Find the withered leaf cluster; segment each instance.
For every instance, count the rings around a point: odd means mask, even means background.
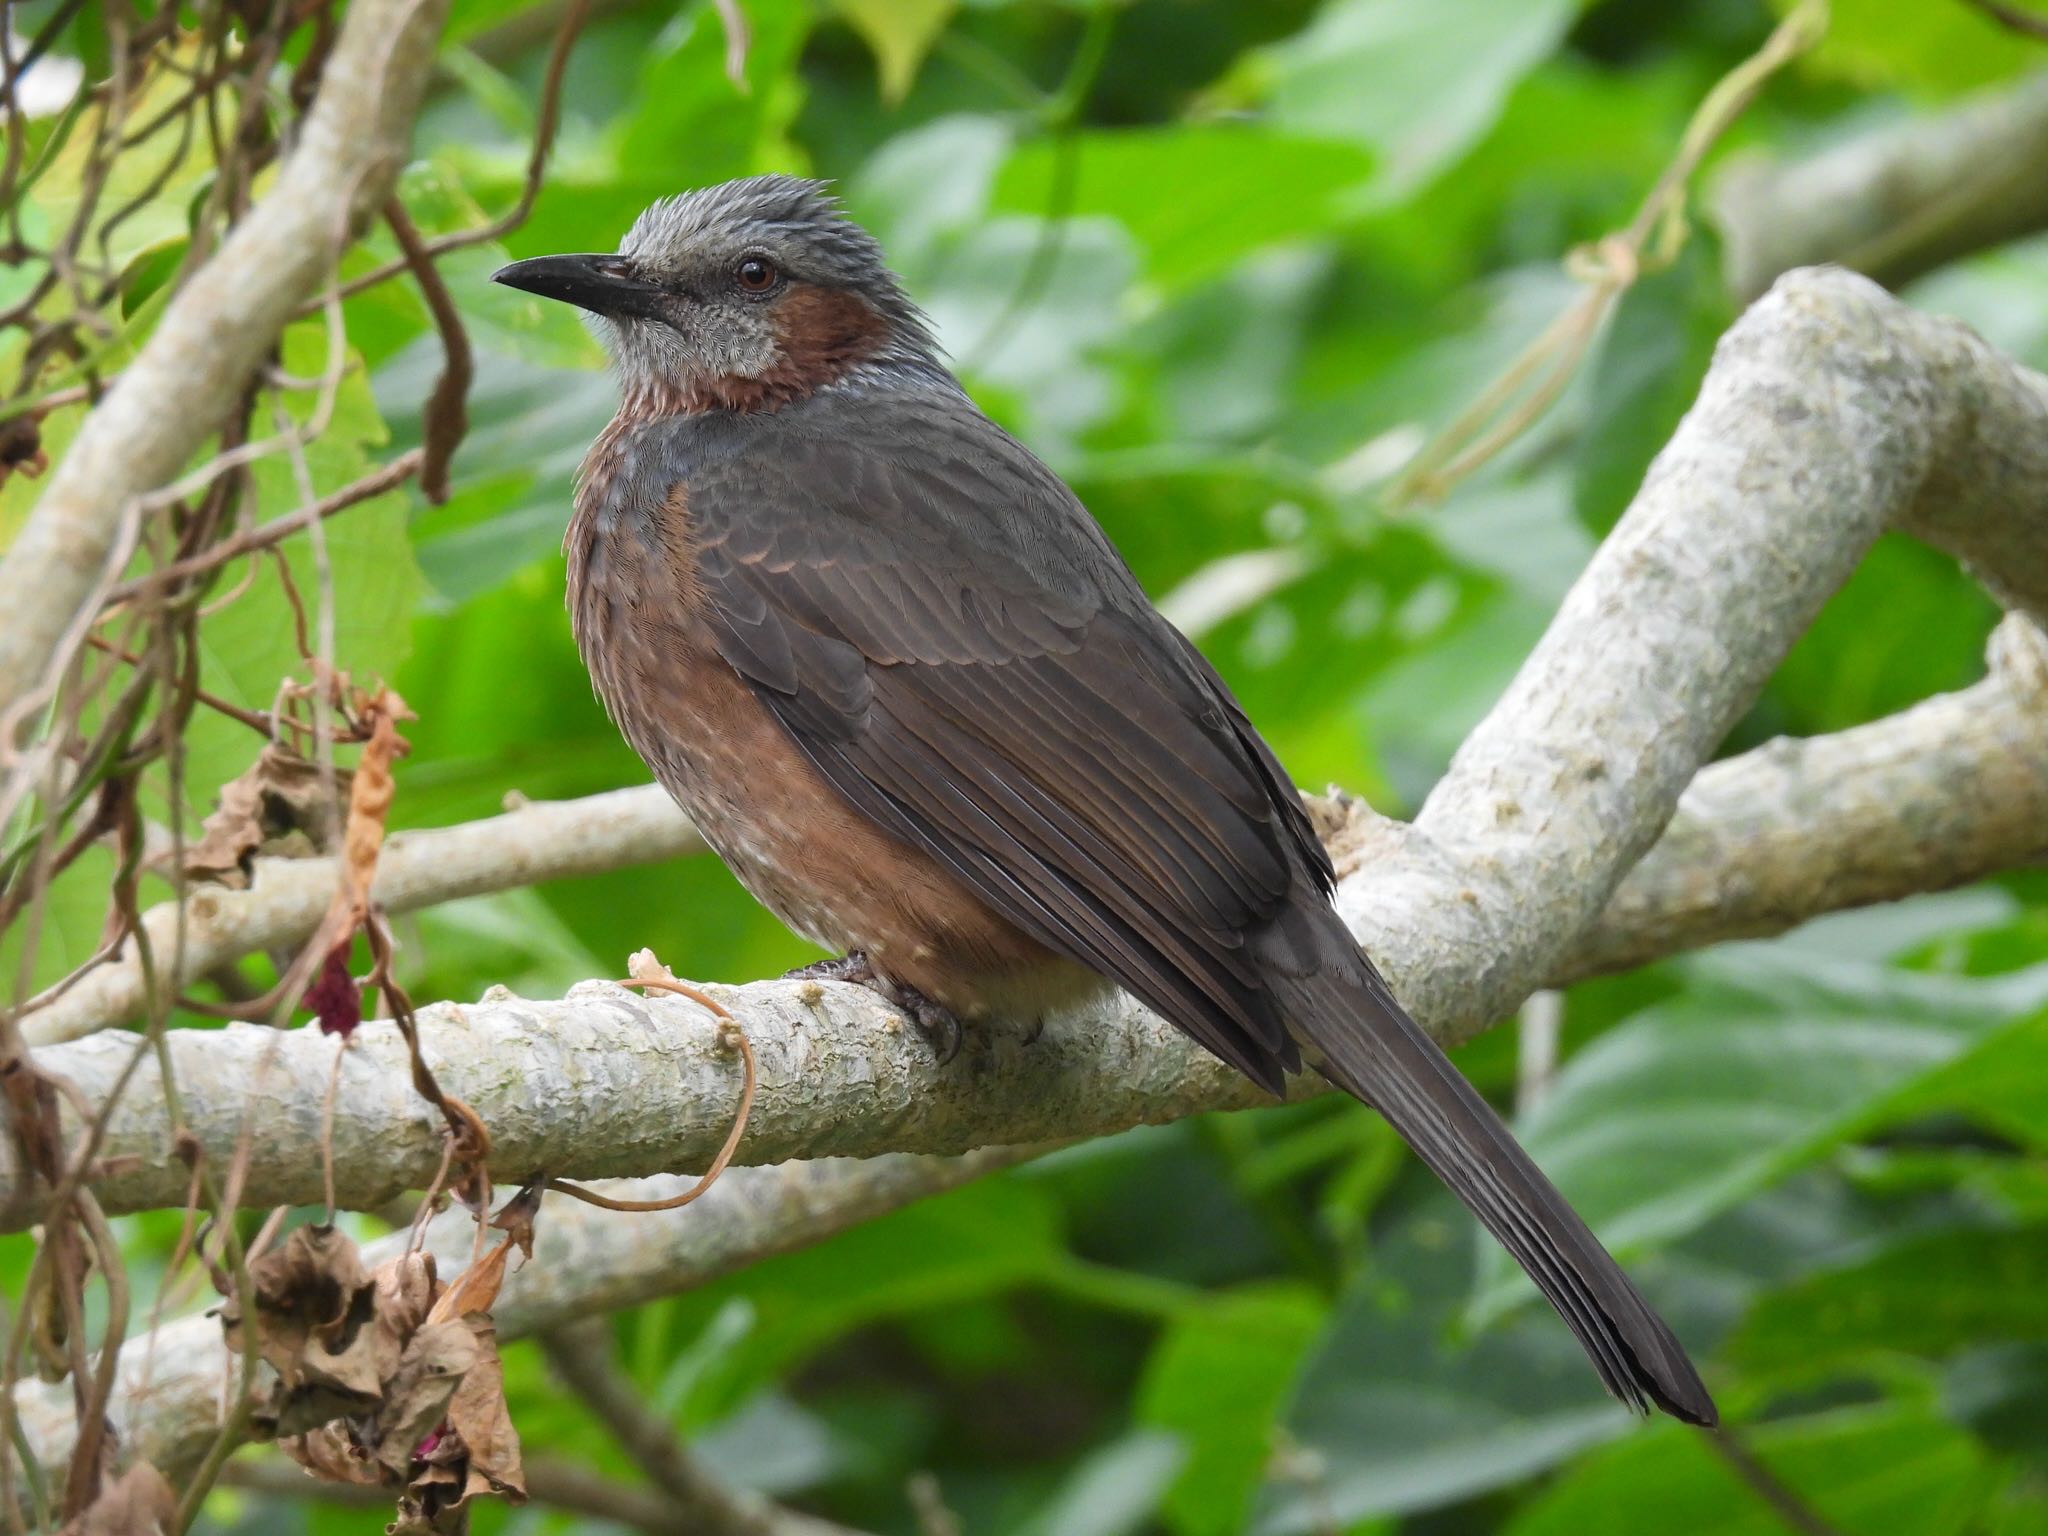
[[[251,1264],[256,1346],[278,1378],[254,1416],[257,1433],[278,1438],[285,1452],[324,1480],[391,1487],[398,1495],[397,1531],[458,1531],[468,1500],[488,1492],[519,1502],[525,1498],[518,1437],[507,1411],[495,1330],[488,1311],[502,1280],[509,1238],[450,1286],[440,1283],[431,1254],[407,1254],[367,1270],[353,1241],[330,1226],[294,1229],[283,1247]],[[232,1297],[222,1313],[231,1348],[240,1348],[244,1323]]]
[[[204,821],[201,838],[186,852],[186,877],[242,889],[248,887],[253,859],[259,854],[304,858],[325,851],[332,838],[328,794],[319,764],[275,743],[266,746],[248,769],[220,789],[217,808]],[[347,770],[335,770],[342,789],[348,786]]]

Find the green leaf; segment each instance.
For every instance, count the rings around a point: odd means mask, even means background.
[[[1147,275],[1165,289],[1182,289],[1221,272],[1254,250],[1335,229],[1345,218],[1346,196],[1368,180],[1373,159],[1353,144],[1280,134],[1245,123],[1203,123],[1161,128],[1089,130],[1067,139],[1035,139],[1019,147],[1005,164],[994,189],[997,208],[1045,216],[1104,217],[1121,222],[1144,253]]]
[[[1984,10],[1968,3],[1926,4],[1919,0],[1831,0],[1829,30],[1811,57],[1813,66],[1867,88],[1902,86],[1932,95],[1943,96],[2012,77],[2039,65],[2041,53],[2040,41],[2000,25]],[[1772,0],[1781,13],[1789,11],[1793,0]]]
[[[1713,245],[1695,233],[1675,267],[1643,278],[1624,295],[1608,327],[1592,370],[1586,424],[1574,456],[1574,499],[1578,515],[1588,528],[1605,535],[1633,499],[1654,456],[1661,450],[1696,397],[1718,337],[1732,318]]]
[[[1139,1430],[1126,1435],[1084,1458],[1035,1517],[1018,1527],[1014,1536],[1126,1536],[1143,1528],[1184,1458],[1177,1439],[1163,1432]]]
[[[876,57],[883,100],[892,105],[900,103],[914,81],[919,68],[957,6],[958,0],[834,0],[835,9],[860,33]]]
[[[1828,733],[1871,721],[1909,707],[1930,694],[1968,687],[1982,676],[1984,647],[1999,614],[1997,606],[1954,560],[1904,535],[1890,534],[1880,540],[1786,656],[1746,730],[1749,736]]]
[[[77,255],[119,270],[151,246],[185,237],[190,231],[190,201],[214,172],[205,132],[182,144],[179,130],[169,128],[127,148],[108,162],[103,180],[87,188],[85,176],[96,150],[96,132],[74,131],[35,185],[30,198],[55,230],[68,230],[89,196],[93,198],[90,232]],[[127,124],[139,125],[162,113],[190,88],[189,75],[158,66],[148,71],[128,107]],[[180,63],[189,71],[199,59],[196,41],[182,47]],[[93,79],[103,78],[103,71],[95,67]]]
[[[1875,1356],[1899,1353],[1935,1359],[1975,1345],[2011,1340],[2048,1341],[2048,1228],[2031,1227],[2008,1230],[1943,1230],[1892,1247],[1860,1264],[1814,1275],[1757,1303],[1729,1347],[1734,1361],[1763,1378],[1824,1376]]]
[[[1056,1210],[1042,1188],[1017,1178],[994,1178],[854,1229],[812,1249],[774,1259],[671,1305],[684,1318],[707,1322],[737,1296],[751,1309],[750,1328],[704,1364],[687,1403],[695,1423],[722,1417],[780,1374],[855,1328],[964,1299],[999,1293],[1042,1277],[1064,1258]]]
[[[791,67],[809,29],[811,14],[807,5],[789,3],[743,6],[751,32],[742,86],[737,88],[724,72],[727,41],[714,6],[701,0],[670,28],[645,63],[631,114],[624,122],[618,153],[622,166],[669,166],[687,152],[687,180],[667,175],[669,193],[766,168],[760,163],[792,116],[801,94]]]
[[[1549,1096],[1517,1125],[1517,1136],[1609,1247],[1624,1254],[1673,1239],[1845,1141],[1925,1105],[1913,1095],[1940,1068],[2000,1039],[2002,1031],[2033,1028],[2028,1017],[2048,1002],[2048,965],[1998,979],[1911,974],[1868,962],[1829,962],[1809,950],[1790,955],[1746,944],[1693,963],[1688,991],[1601,1036],[1567,1063]],[[1486,1245],[1481,1313],[1531,1290],[1503,1253]]]
[[[459,997],[468,976],[489,976],[521,997],[558,997],[576,982],[607,973],[609,967],[578,940],[537,892],[528,887],[450,902],[418,913],[404,925],[417,931],[417,942],[407,948],[406,982],[419,996]]]
[[[2048,1070],[2048,1016],[2038,1016],[2021,1021],[1984,1041],[1979,1047],[1933,1074],[1901,1095],[1896,1107],[1900,1117],[1927,1112],[1954,1111],[2037,1152],[2048,1152]]]
[[[1351,140],[1377,151],[1382,166],[1378,194],[1391,201],[1422,185],[1487,131],[1515,83],[1556,47],[1578,8],[1575,0],[1438,0],[1426,6],[1407,0],[1329,0],[1310,27],[1260,56],[1255,73],[1278,126],[1313,135]]]
[[[1886,1404],[1736,1430],[1771,1473],[1838,1530],[1900,1536],[1952,1536],[1965,1530],[1990,1493],[1988,1467],[1980,1450],[1968,1437],[1924,1407]],[[1696,1432],[1668,1422],[1600,1453],[1569,1473],[1506,1528],[1506,1536],[1634,1536],[1652,1528],[1662,1536],[1784,1536],[1785,1522]]]
[[[1458,1299],[1470,1282],[1473,1260],[1468,1219],[1445,1192],[1433,1189],[1411,1215],[1373,1246],[1369,1265],[1334,1310],[1286,1416],[1286,1429],[1300,1449],[1292,1478],[1264,1489],[1255,1536],[1301,1536],[1376,1515],[1396,1515],[1455,1503],[1525,1478],[1629,1429],[1627,1412],[1605,1396],[1570,1333],[1549,1314],[1524,1316],[1471,1337],[1454,1337]]]
[[[1233,1536],[1243,1528],[1252,1493],[1264,1477],[1272,1450],[1272,1427],[1309,1345],[1320,1330],[1326,1311],[1314,1293],[1301,1286],[1251,1288],[1229,1293],[1181,1317],[1163,1334],[1149,1358],[1135,1400],[1138,1421],[1176,1435],[1187,1458],[1166,1499],[1166,1517],[1176,1536]]]

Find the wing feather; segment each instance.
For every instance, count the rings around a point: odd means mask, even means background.
[[[1320,855],[1295,794],[1211,668],[1148,605],[1130,575],[1060,479],[961,399],[937,396],[864,410],[858,422],[810,418],[782,434],[773,453],[708,466],[687,483],[692,534],[719,652],[751,685],[822,774],[863,814],[940,861],[994,908],[1050,948],[1106,975],[1170,1015],[1219,1055],[1271,1088],[1299,1062],[1247,938],[1267,926]]]

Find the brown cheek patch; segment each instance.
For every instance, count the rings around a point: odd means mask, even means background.
[[[685,410],[723,409],[738,412],[770,410],[816,392],[874,355],[887,338],[887,323],[866,301],[851,292],[802,284],[794,287],[772,305],[769,316],[779,352],[776,361],[757,376],[732,375],[696,383],[689,389]]]
[[[771,318],[782,353],[777,368],[815,389],[872,356],[884,339],[887,324],[860,296],[847,291],[803,285],[794,288],[774,307]]]

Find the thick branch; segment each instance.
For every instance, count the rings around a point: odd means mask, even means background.
[[[298,142],[267,194],[172,300],[155,331],[86,421],[0,567],[0,704],[32,689],[103,572],[121,524],[143,496],[176,476],[215,428],[291,315],[331,272],[353,230],[385,198],[404,157],[448,0],[359,0],[349,8]]]
[[[1505,1015],[1560,965],[1670,819],[1680,795],[1802,631],[1886,527],[1913,527],[1965,558],[2006,599],[2048,614],[2048,383],[2000,356],[1962,326],[1913,313],[1864,278],[1828,268],[1790,273],[1722,338],[1699,398],[1500,703],[1465,742],[1419,816],[1405,856],[1366,868],[1340,889],[1339,908],[1414,1013],[1448,1038],[1460,1038]]]
[[[1960,885],[2005,868],[2048,858],[2048,639],[2016,615],[1994,637],[1991,676],[1970,690],[1934,698],[1891,719],[1810,741],[1783,741],[1704,770],[1686,793],[1664,836],[1624,882],[1601,921],[1553,981],[1628,969],[1683,948],[1780,933],[1826,910],[1873,904]]]
[[[1781,272],[1820,261],[1839,262],[1893,288],[1972,251],[2048,228],[2048,180],[2036,172],[2048,148],[2048,73],[1978,96],[1939,116],[1916,116],[1787,165],[1751,156],[1733,162],[1714,190],[1714,213],[1723,234],[1729,287],[1744,302],[1760,295]]]
[[[1029,1149],[991,1149],[960,1160],[901,1156],[728,1171],[705,1197],[686,1207],[659,1215],[610,1213],[557,1196],[548,1196],[537,1222],[534,1258],[512,1269],[492,1313],[501,1339],[513,1340],[584,1317],[693,1288],[772,1255],[801,1247],[1030,1155]],[[111,1413],[126,1460],[145,1459],[173,1477],[192,1465],[213,1435],[232,1367],[217,1316],[197,1315],[171,1323],[124,1346]],[[34,1384],[18,1389],[17,1404],[30,1447],[46,1470],[64,1466],[75,1438],[75,1413],[69,1384]],[[473,1252],[474,1222],[458,1207],[430,1223],[426,1240],[444,1277],[467,1267]],[[617,1196],[656,1199],[677,1193],[688,1181],[666,1178],[630,1182],[607,1191]],[[374,1265],[400,1252],[403,1234],[369,1245],[365,1260]]]
[[[470,896],[679,856],[702,849],[701,839],[663,790],[650,786],[601,794],[572,802],[532,804],[496,817],[444,829],[393,834],[378,863],[374,897],[389,912],[402,913]],[[179,988],[250,953],[295,948],[312,935],[329,908],[339,874],[335,859],[260,859],[249,890],[199,887],[186,898],[183,962],[177,977]],[[22,1026],[31,1045],[61,1041],[147,1014],[143,969],[132,944],[49,1003],[31,1003]],[[153,907],[143,918],[153,953],[165,968],[176,947],[178,917],[175,902]]]

